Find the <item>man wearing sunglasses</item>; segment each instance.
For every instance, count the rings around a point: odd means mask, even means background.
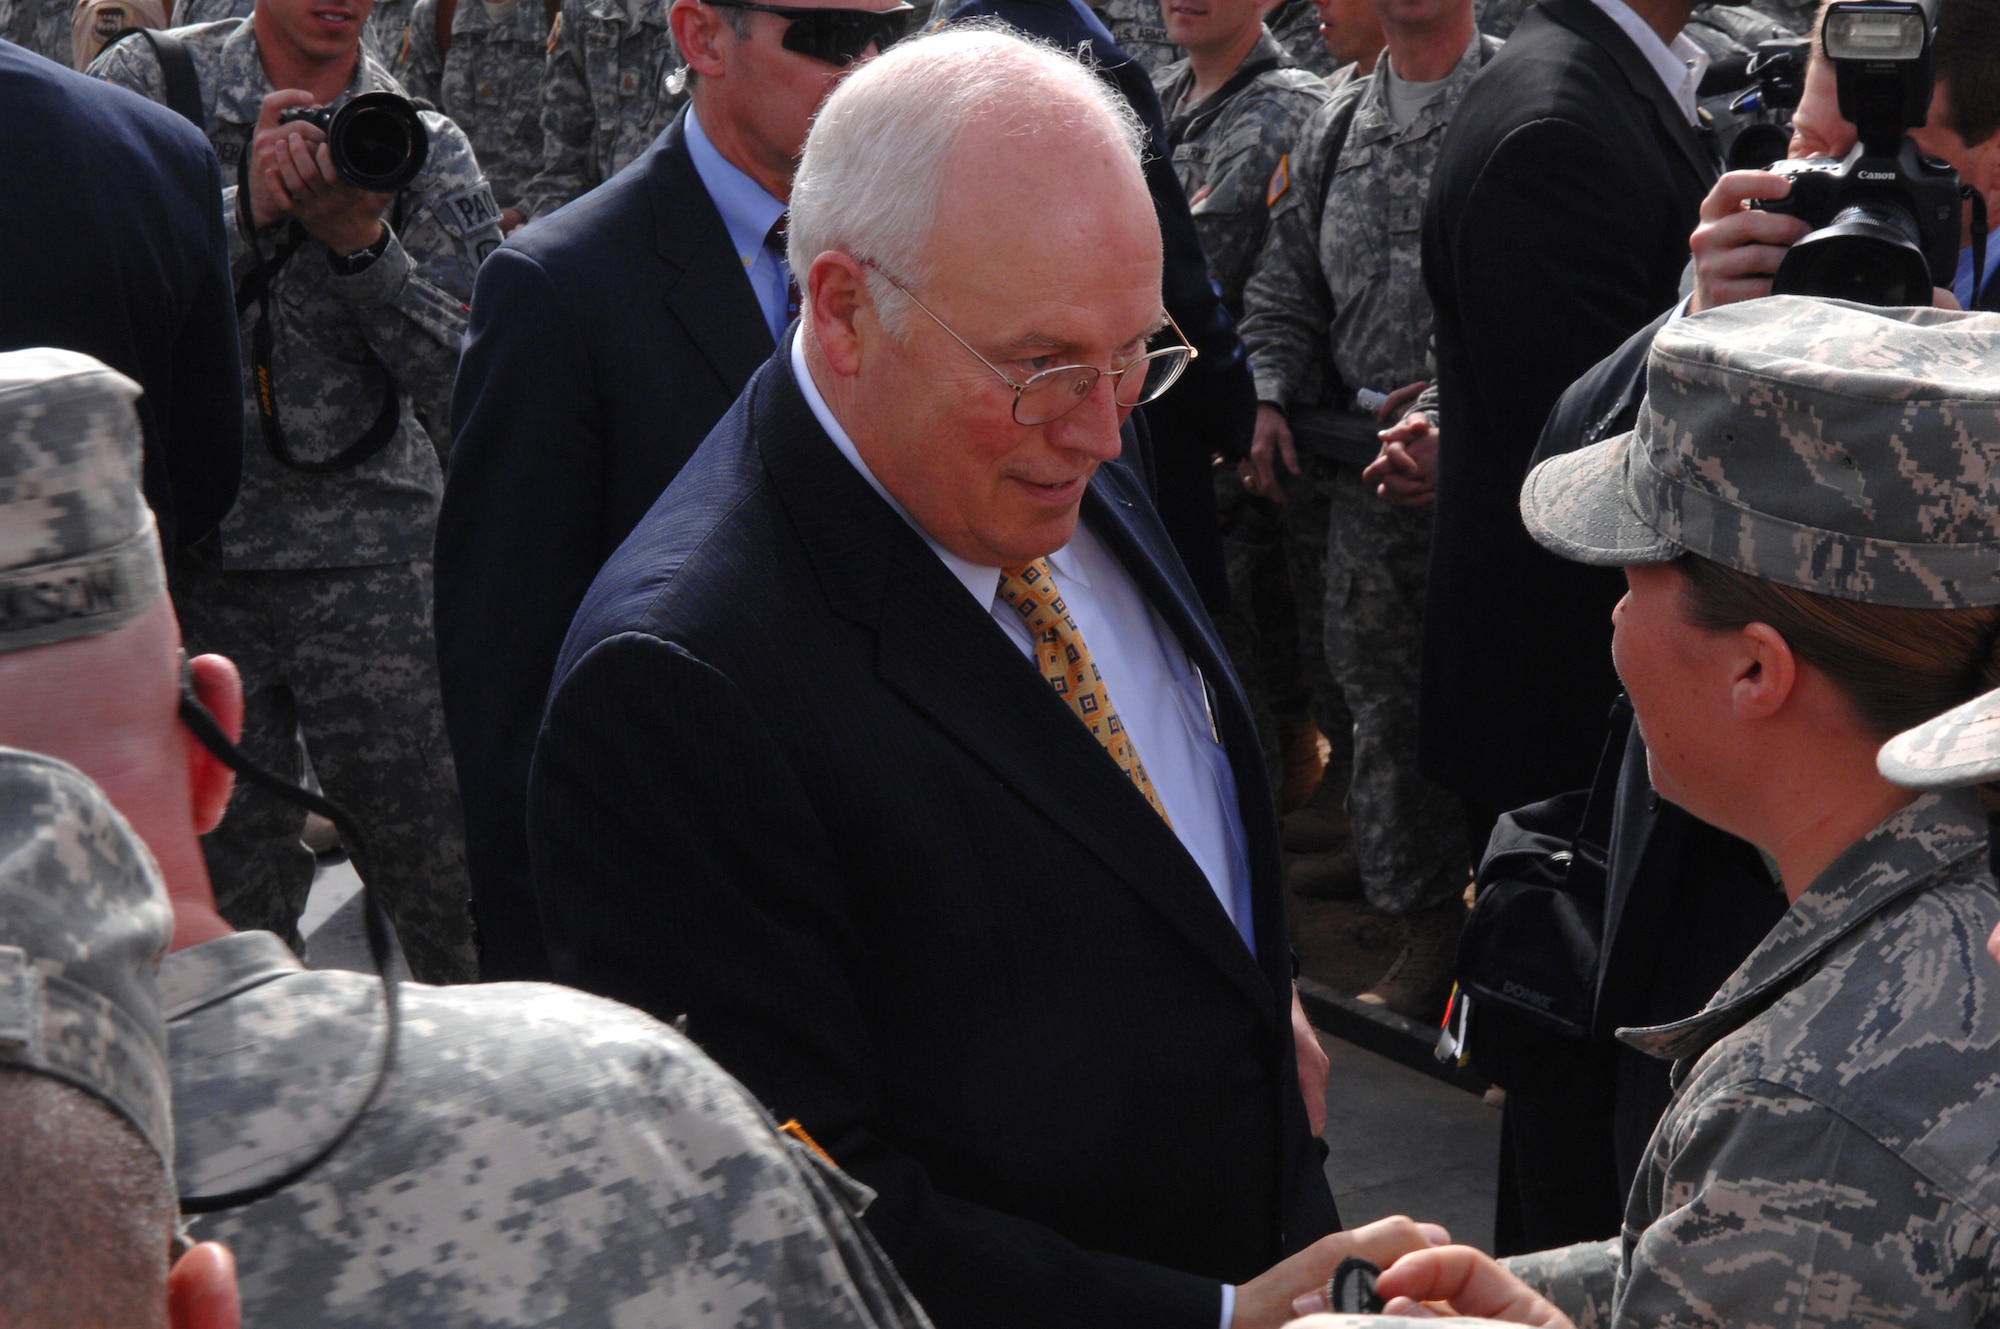
[[[1317,1143],[1327,1064],[1296,1003],[1284,930],[1276,818],[1248,706],[1191,581],[1120,445],[1120,425],[1138,405],[1172,406],[1195,354],[1162,304],[1161,243],[1139,158],[1140,125],[1119,97],[1070,57],[997,30],[948,30],[904,43],[843,82],[814,123],[793,192],[789,254],[805,295],[801,318],[669,489],[605,565],[570,628],[534,757],[527,817],[538,901],[557,978],[673,1018],[742,1082],[877,1193],[866,1220],[941,1329],[1144,1325],[1167,1329],[1274,1329],[1347,1255],[1425,1245],[1413,1223],[1341,1235]]]
[[[485,978],[533,978],[547,975],[528,870],[524,815],[530,753],[562,637],[590,581],[771,351],[793,312],[780,228],[808,118],[853,63],[901,37],[915,12],[899,0],[831,0],[831,8],[677,0],[671,14],[691,104],[629,169],[581,201],[512,238],[482,269],[453,403],[454,449],[438,537],[437,629],[448,728],[467,771],[462,786]]]

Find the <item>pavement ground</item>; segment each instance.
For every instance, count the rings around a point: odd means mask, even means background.
[[[1327,1174],[1346,1226],[1400,1213],[1445,1225],[1457,1241],[1491,1251],[1499,1151],[1500,1113],[1475,1094],[1323,1032],[1319,1036],[1331,1063],[1327,1102]],[[362,930],[360,883],[350,863],[321,867],[300,925],[311,967],[373,971]],[[408,977],[398,952],[391,968]]]

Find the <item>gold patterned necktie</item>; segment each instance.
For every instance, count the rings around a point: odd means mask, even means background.
[[[1022,567],[1002,569],[999,591],[1002,600],[1018,613],[1034,638],[1034,655],[1040,672],[1170,828],[1172,823],[1110,699],[1108,691],[1084,641],[1055,584],[1047,560],[1038,559]]]

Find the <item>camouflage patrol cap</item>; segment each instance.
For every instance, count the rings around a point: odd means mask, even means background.
[[[171,939],[173,919],[165,889],[151,854],[97,787],[76,769],[46,756],[0,747],[0,1064],[53,1076],[97,1095],[129,1120],[171,1170],[173,1154],[165,1027],[157,987],[157,969]]]
[[[141,392],[137,384],[87,355],[45,348],[0,353],[0,653],[111,631],[127,623],[157,600],[165,587],[154,518],[140,493],[141,433],[133,403]]]
[[[1849,600],[1930,609],[2000,604],[2000,316],[1923,308],[1882,308],[1795,296],[1777,296],[1735,304],[1668,323],[1655,338],[1647,365],[1647,394],[1634,431],[1544,462],[1529,473],[1519,500],[1527,530],[1546,548],[1577,562],[1615,566],[1659,563],[1689,552],[1756,577]]]
[[[1884,778],[1904,788],[1929,791],[1964,787],[2000,780],[2000,689],[1975,698],[1891,739],[1878,753],[1877,767]]]

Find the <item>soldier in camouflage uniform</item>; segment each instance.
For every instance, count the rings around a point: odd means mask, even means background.
[[[1450,972],[1467,874],[1459,805],[1416,770],[1416,681],[1431,514],[1382,502],[1361,474],[1376,452],[1374,410],[1356,405],[1357,390],[1385,393],[1430,378],[1431,309],[1422,282],[1418,231],[1431,171],[1453,109],[1498,43],[1473,31],[1468,4],[1439,42],[1465,41],[1454,65],[1403,120],[1392,102],[1399,45],[1407,62],[1420,50],[1390,12],[1382,15],[1390,47],[1371,75],[1346,85],[1312,118],[1270,181],[1271,232],[1245,292],[1242,328],[1258,382],[1261,439],[1289,446],[1283,415],[1325,405],[1338,428],[1321,455],[1301,459],[1300,489],[1324,494],[1328,510],[1323,544],[1309,522],[1294,530],[1300,564],[1324,560],[1324,652],[1356,723],[1348,802],[1362,887],[1370,906],[1411,923],[1409,939],[1372,996],[1413,1017],[1427,1016]]]
[[[238,289],[277,263],[265,297],[240,305],[248,437],[240,495],[217,536],[176,561],[173,591],[192,644],[232,655],[249,680],[244,749],[263,766],[300,775],[295,735],[302,727],[323,789],[373,830],[372,860],[356,867],[380,891],[415,976],[432,981],[470,980],[475,968],[456,778],[442,725],[431,623],[431,546],[442,481],[437,453],[418,414],[441,437],[476,265],[499,241],[497,208],[465,137],[446,117],[425,112],[431,147],[421,173],[375,220],[365,210],[390,201],[323,181],[320,205],[349,207],[335,240],[370,221],[377,238],[345,253],[283,219],[257,224],[259,175],[240,166],[260,121],[278,102],[259,55],[257,27],[287,22],[311,0],[266,0],[256,16],[181,30],[198,72],[207,130],[228,179],[249,178],[253,199],[228,186],[223,198]],[[274,929],[294,945],[315,862],[299,840],[304,815],[260,790],[245,789],[206,849],[225,914],[241,925]],[[164,82],[150,45],[130,40],[105,52],[90,72],[160,101]],[[262,422],[255,382],[259,322],[268,319],[278,439]],[[375,58],[355,48],[344,97],[396,85]],[[337,461],[388,426],[381,449],[350,463]]]
[[[91,868],[92,902],[117,903],[129,917],[71,953],[33,951],[45,992],[146,977],[173,936],[153,1005],[150,1059],[91,1038],[105,1002],[72,1003],[62,1039],[0,1039],[0,1065],[44,1052],[87,1088],[151,1105],[132,1119],[176,1171],[185,1196],[250,1189],[278,1176],[360,1121],[325,1162],[278,1192],[194,1221],[198,1236],[225,1238],[237,1255],[247,1324],[302,1329],[395,1325],[418,1329],[612,1329],[632,1325],[929,1329],[858,1217],[871,1196],[797,1133],[788,1134],[685,1036],[629,1007],[550,985],[401,986],[395,1067],[373,1099],[387,1036],[382,982],[359,972],[305,971],[270,932],[234,932],[217,913],[196,838],[228,799],[228,772],[176,722],[176,697],[185,694],[227,721],[243,701],[234,670],[214,655],[182,664],[151,517],[141,499],[135,385],[72,352],[0,354],[0,658],[14,705],[0,708],[0,745],[34,744],[85,769],[167,870],[143,900],[122,892],[110,866],[149,859],[109,811],[53,860]],[[46,801],[24,792],[0,754],[0,821]],[[0,976],[20,958],[0,945]],[[10,913],[0,871],[0,921]]]
[[[1090,6],[1111,33],[1118,46],[1140,64],[1154,78],[1182,54],[1167,34],[1162,18],[1160,0],[1101,0]]]
[[[449,13],[447,49],[440,50],[438,23],[440,0],[416,0],[394,73],[411,96],[429,100],[464,131],[502,209],[502,229],[509,232],[527,218],[522,205],[529,183],[544,167],[539,85],[546,62],[553,7],[542,0],[455,0]]]
[[[543,162],[519,206],[529,220],[554,210],[616,174],[648,148],[678,111],[686,92],[678,79],[670,89],[667,78],[682,65],[668,22],[672,0],[563,0],[547,40],[547,56],[539,91]]]
[[[1212,0],[1203,16],[1188,18],[1161,6],[1169,32],[1191,54],[1154,74],[1175,167],[1213,277],[1232,316],[1241,318],[1243,286],[1269,226],[1265,194],[1270,175],[1313,110],[1329,98],[1322,79],[1297,65],[1258,18],[1256,0]],[[1267,501],[1246,494],[1234,470],[1217,471],[1217,509],[1223,514],[1225,567],[1230,579],[1232,608],[1216,622],[1251,699],[1276,789],[1287,786],[1285,757],[1306,723],[1298,643],[1280,535]],[[1227,61],[1247,40],[1253,44],[1232,68]]]
[[[404,44],[409,0],[375,0],[363,24],[363,40],[371,55],[386,67],[391,65]],[[250,18],[255,0],[174,0],[171,10],[173,27],[181,27],[232,19]]]
[[[1342,64],[1329,50],[1321,34],[1318,7],[1310,0],[1283,0],[1265,16],[1265,24],[1274,37],[1298,65],[1325,79],[1330,78]]]
[[[2000,978],[1980,945],[2000,920],[1986,815],[1973,791],[1947,787],[1987,771],[1954,755],[1953,718],[1876,756],[1880,738],[1996,679],[2000,551],[2000,329],[1990,317],[1927,309],[1885,309],[1783,296],[1735,304],[1667,324],[1649,352],[1647,401],[1634,431],[1538,465],[1521,490],[1522,519],[1538,542],[1568,559],[1629,569],[1615,652],[1648,744],[1655,784],[1694,813],[1772,847],[1791,909],[1697,1015],[1667,1026],[1620,1031],[1623,1042],[1674,1064],[1675,1095],[1653,1137],[1618,1239],[1512,1258],[1505,1266],[1579,1325],[1995,1325],[2000,1314],[2000,1100],[1990,1088],[2000,1057]],[[1755,617],[1715,611],[1717,593],[1769,584],[1772,598]],[[1767,762],[1749,782],[1716,755],[1740,741]],[[1886,773],[1942,789],[1912,799],[1880,778]],[[1751,641],[1761,642],[1756,670],[1734,662]]]

